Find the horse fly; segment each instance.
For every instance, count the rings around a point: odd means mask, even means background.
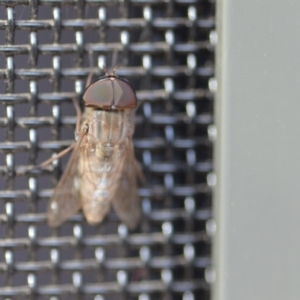
[[[89,224],[97,224],[103,220],[110,209],[111,203],[120,220],[126,224],[129,229],[134,229],[138,224],[140,217],[140,202],[137,189],[137,177],[142,178],[140,167],[134,156],[132,137],[134,130],[134,109],[137,104],[137,99],[133,89],[125,80],[115,76],[115,69],[112,74],[108,74],[94,82],[86,88],[83,98],[85,107],[85,111],[79,123],[76,143],[72,146],[73,150],[63,175],[58,184],[50,201],[47,213],[48,224],[52,227],[60,226],[63,222],[82,208],[84,214]]]

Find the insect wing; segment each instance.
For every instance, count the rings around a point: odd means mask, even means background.
[[[132,142],[131,142],[125,156],[124,160],[125,164],[123,168],[123,172],[119,182],[119,186],[116,191],[114,198],[112,200],[113,207],[116,213],[122,222],[124,222],[129,229],[135,229],[140,220],[141,216],[140,199],[138,194],[137,185],[137,178],[140,172],[140,168],[138,163],[135,159],[133,149]]]
[[[79,194],[78,189],[79,179],[79,175],[77,169],[78,161],[82,152],[80,148],[86,139],[86,134],[82,133],[79,138],[72,153],[65,170],[58,184],[50,201],[48,208],[47,214],[47,218],[49,226],[53,227],[57,227],[61,225],[64,221],[76,213],[81,207],[81,203]]]

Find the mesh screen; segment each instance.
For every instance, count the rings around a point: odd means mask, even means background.
[[[208,221],[211,217],[211,191],[209,180],[212,167],[212,147],[208,132],[213,119],[213,97],[210,88],[214,71],[214,53],[213,34],[215,15],[213,1],[199,0],[125,0],[121,1],[105,0],[30,0],[0,0],[0,177],[0,299],[143,299],[209,299],[210,287],[207,279],[210,265],[211,249]],[[136,90],[139,104],[136,114],[136,131],[134,136],[135,154],[142,166],[146,181],[139,189],[142,203],[143,218],[138,229],[132,232],[119,222],[118,218],[112,210],[104,222],[96,226],[89,226],[80,212],[56,230],[48,227],[45,217],[47,203],[64,169],[68,156],[42,170],[25,173],[25,167],[38,164],[74,142],[75,112],[71,98],[80,101],[89,73],[103,74],[102,66],[111,67],[113,53],[117,53],[118,70],[117,75],[127,79]]]

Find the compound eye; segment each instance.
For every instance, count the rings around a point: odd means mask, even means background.
[[[111,108],[113,101],[114,96],[113,91],[113,84],[111,80],[107,77],[108,78],[101,79],[95,82],[88,87],[85,92],[83,98],[85,105],[89,107],[93,107],[103,109],[111,109]]]
[[[97,81],[92,84],[87,88],[83,97],[86,106],[105,110],[116,109],[118,110],[132,108],[136,107],[137,103],[137,99],[134,91],[132,87],[125,81],[114,76],[108,76],[104,78]]]
[[[113,81],[114,101],[115,106],[119,109],[133,108],[136,107],[137,101],[135,93],[132,87],[126,82],[122,80],[118,79],[117,79]]]

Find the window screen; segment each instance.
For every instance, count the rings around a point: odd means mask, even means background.
[[[213,93],[214,80],[215,6],[213,1],[187,0],[132,0],[114,1],[110,0],[64,1],[56,0],[0,1],[0,187],[0,299],[137,299],[141,300],[160,299],[210,299],[209,273],[211,260],[211,243],[209,225],[211,214],[212,151]],[[26,167],[37,165],[73,143],[76,115],[72,99],[80,102],[89,73],[99,76],[104,74],[103,67],[112,68],[114,63],[118,64],[117,75],[129,81],[136,91],[139,104],[136,112],[134,142],[136,156],[142,167],[146,180],[139,188],[143,218],[136,231],[128,231],[112,210],[101,225],[91,226],[87,224],[81,212],[71,218],[56,230],[46,224],[46,207],[68,161],[69,155],[41,170],[26,172]]]

